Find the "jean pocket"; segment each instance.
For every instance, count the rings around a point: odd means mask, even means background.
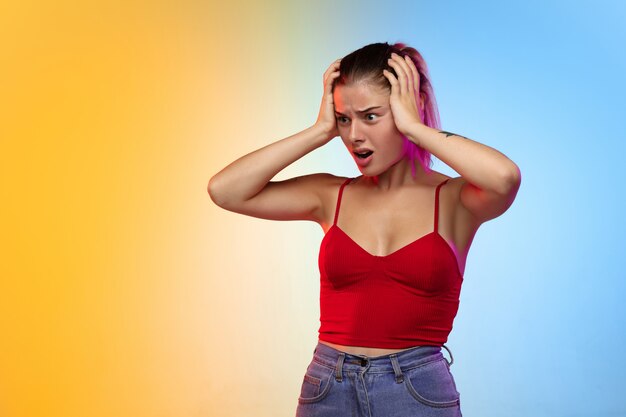
[[[413,398],[425,405],[436,408],[447,407],[460,406],[460,393],[457,391],[455,382],[449,369],[447,360],[441,356],[440,359],[434,360],[420,366],[404,371],[405,378],[404,379],[407,389]]]
[[[300,394],[298,400],[301,404],[318,402],[328,395],[334,379],[334,369],[320,363],[314,360],[312,360],[307,369],[302,382]]]

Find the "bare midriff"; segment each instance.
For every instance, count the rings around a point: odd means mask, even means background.
[[[374,357],[378,356],[387,355],[403,351],[407,349],[411,349],[412,347],[400,349],[388,349],[367,347],[353,346],[348,346],[337,344],[332,343],[324,341],[318,339],[319,343],[325,344],[343,352],[355,355],[362,355],[370,357]]]

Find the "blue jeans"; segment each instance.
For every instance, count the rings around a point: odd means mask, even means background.
[[[417,346],[394,354],[371,357],[350,354],[333,348],[318,341],[311,361],[304,376],[296,411],[296,417],[436,417],[462,417],[460,406],[460,394],[457,390],[454,378],[450,371],[450,366],[453,362],[452,354],[447,347],[443,346],[450,354],[451,362],[445,358],[439,346]]]

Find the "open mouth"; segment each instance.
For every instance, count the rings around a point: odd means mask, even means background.
[[[361,159],[364,159],[370,156],[373,152],[374,151],[366,151],[368,152],[358,153],[355,152],[355,154],[356,156]]]

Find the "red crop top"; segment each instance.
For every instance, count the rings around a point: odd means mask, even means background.
[[[453,251],[445,239],[437,231],[438,221],[439,189],[448,179],[437,185],[435,193],[434,230],[386,256],[371,255],[337,226],[337,222],[343,189],[354,178],[348,178],[339,189],[333,225],[328,230],[322,239],[318,262],[321,275],[320,288],[320,315],[319,340],[345,345],[395,349],[424,345],[441,346],[446,342],[459,306],[459,297],[463,278]]]

